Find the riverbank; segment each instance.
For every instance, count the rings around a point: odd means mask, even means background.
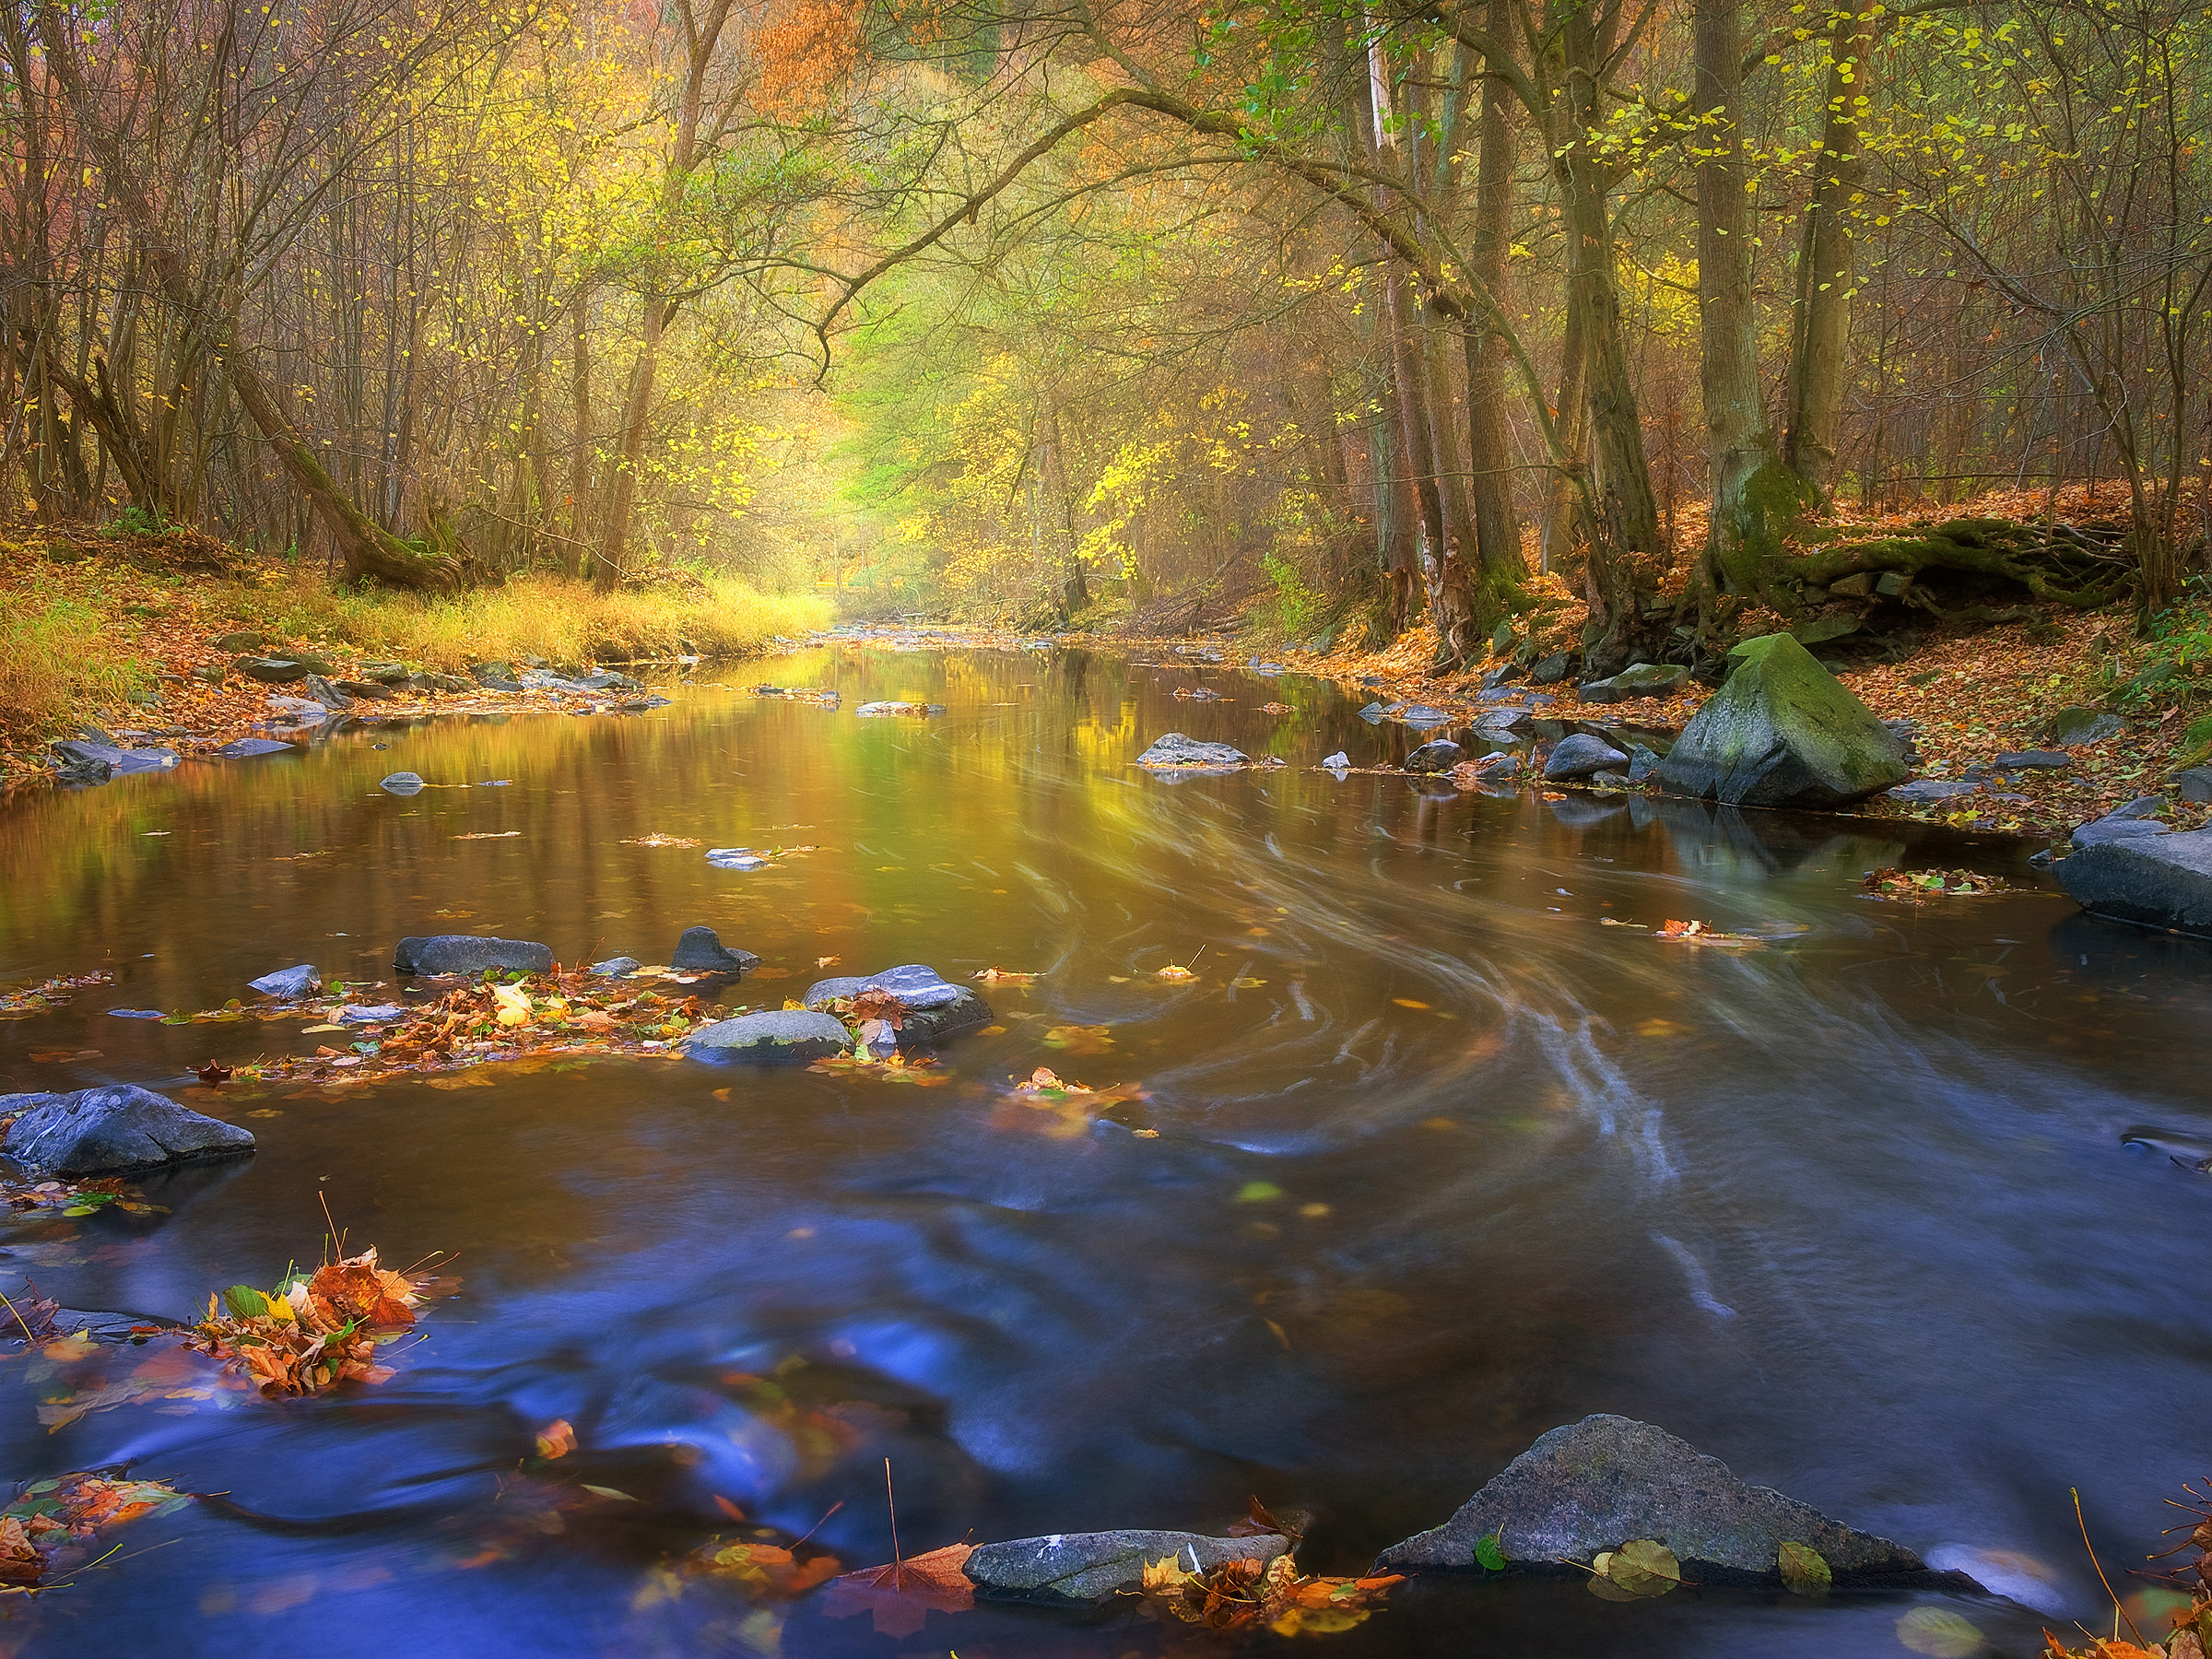
[[[2189,673],[2185,631],[2140,640],[2124,613],[2080,613],[2052,606],[2029,621],[1938,630],[1901,661],[1839,670],[1838,678],[1880,718],[1912,722],[1918,776],[1980,782],[1980,787],[1938,802],[1909,803],[1878,796],[1852,808],[1854,813],[2038,836],[2064,836],[2077,825],[2146,794],[2159,798],[2163,816],[2180,829],[2203,826],[2207,804],[2187,799],[2176,773],[2204,762],[2212,735],[2208,700]],[[1507,656],[1438,680],[1423,677],[1436,652],[1433,632],[1424,624],[1380,653],[1280,653],[1265,660],[1380,698],[1424,702],[1472,720],[1482,680],[1511,663]],[[1547,715],[1567,721],[1618,722],[1678,731],[1712,693],[1693,679],[1670,695],[1616,703],[1585,702],[1571,677],[1537,688],[1558,700]],[[2110,716],[2108,734],[2088,743],[2060,744],[2057,718],[2070,709]],[[2064,757],[2065,765],[1994,769],[1984,782],[1968,775],[2005,756],[2029,751]]]
[[[531,576],[446,599],[388,592],[351,593],[334,587],[319,571],[287,561],[260,559],[187,530],[152,535],[64,525],[18,531],[0,543],[0,780],[18,780],[52,769],[51,741],[88,724],[106,731],[135,731],[184,753],[211,749],[250,733],[269,716],[268,693],[287,691],[230,670],[241,654],[311,656],[329,665],[326,679],[358,679],[372,663],[394,663],[441,677],[465,677],[474,665],[537,662],[578,669],[598,663],[741,657],[827,624],[831,606],[812,594],[768,595],[735,579],[677,574],[663,584],[606,594],[564,577]],[[537,705],[544,694],[488,691],[472,681],[456,688],[413,684],[377,712],[399,715]]]

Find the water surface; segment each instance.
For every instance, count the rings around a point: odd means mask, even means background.
[[[1156,1626],[979,1610],[907,1638],[659,1571],[728,1523],[716,1500],[861,1566],[889,1559],[882,1462],[894,1465],[903,1547],[1133,1524],[1218,1529],[1253,1495],[1313,1513],[1308,1568],[1343,1571],[1449,1512],[1544,1429],[1600,1410],[1655,1420],[1759,1480],[1913,1547],[2014,1550],[2042,1565],[2050,1610],[2095,1621],[2100,1597],[2074,1533],[2073,1486],[2112,1569],[2154,1549],[2165,1492],[2212,1465],[2203,1264],[2212,1186],[2166,1156],[2212,1138],[2203,1088],[2208,947],[2091,924],[2020,865],[2018,844],[1851,819],[1425,790],[1404,778],[1313,771],[1335,748],[1370,764],[1408,747],[1321,686],[1089,654],[831,648],[727,676],[841,688],[841,710],[698,686],[645,717],[526,716],[344,732],[307,755],[137,779],[0,806],[0,982],[111,967],[119,982],[0,1030],[0,1088],[183,1084],[200,1063],[321,1040],[279,1025],[161,1027],[105,1010],[209,1008],[293,961],[373,981],[401,935],[467,930],[547,940],[564,960],[665,954],[695,922],[766,959],[729,1001],[773,1006],[818,974],[926,961],[955,979],[994,965],[1043,977],[987,989],[995,1025],[946,1051],[946,1087],[630,1060],[207,1101],[261,1136],[252,1161],[147,1184],[168,1215],[13,1222],[0,1261],[71,1306],[188,1317],[212,1288],[316,1255],[324,1206],[394,1264],[450,1251],[461,1290],[431,1307],[390,1383],[314,1402],[181,1401],[96,1411],[49,1433],[36,1407],[61,1385],[21,1359],[0,1362],[5,1472],[21,1479],[114,1464],[223,1498],[117,1533],[124,1555],[56,1595],[0,1605],[0,1644],[204,1654],[305,1641],[320,1652],[1117,1654],[1159,1651]],[[1567,1584],[1414,1585],[1337,1653],[1816,1655],[1900,1653],[1895,1622],[1922,1600],[1953,1607],[2008,1653],[2034,1652],[2039,1615],[1994,1598],[1695,1593],[1617,1607]],[[1910,908],[1864,899],[1858,875],[1898,860],[1971,865],[2030,884],[2015,896]],[[1170,782],[1131,765],[1165,729],[1283,756],[1282,770]],[[1095,1124],[1021,1106],[1007,1086],[1035,1067],[1147,1093]],[[1638,929],[1675,916],[1775,934],[1759,951],[1695,950]],[[704,846],[815,846],[750,875],[710,868]],[[582,1449],[555,1466],[531,1462],[534,1430],[565,1417]],[[855,718],[877,697],[944,703],[931,721]],[[444,786],[402,799],[375,785],[402,769]],[[1202,671],[1230,701],[1178,701]],[[584,1481],[635,1500],[572,1504]]]

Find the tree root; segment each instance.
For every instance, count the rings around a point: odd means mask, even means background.
[[[1894,572],[1911,579],[1926,570],[1938,569],[2002,578],[2018,583],[2036,601],[2091,609],[2115,602],[2133,585],[2134,570],[2118,545],[2122,535],[2102,535],[2065,524],[2038,525],[2000,519],[1959,518],[1935,525],[1917,535],[1827,541],[1847,533],[1840,528],[1814,534],[1823,542],[1814,550],[1775,561],[1779,576],[1803,585],[1827,587],[1855,575]]]

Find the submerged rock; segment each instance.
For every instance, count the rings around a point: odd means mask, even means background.
[[[110,1173],[250,1154],[256,1144],[250,1131],[196,1112],[149,1090],[126,1084],[67,1093],[0,1095],[0,1116],[15,1113],[0,1152],[29,1171],[42,1175],[77,1176]]]
[[[211,752],[215,758],[227,759],[258,758],[281,753],[299,753],[297,746],[278,740],[265,738],[240,738],[226,744]]]
[[[759,965],[759,959],[749,951],[732,950],[723,946],[715,930],[703,925],[696,925],[684,930],[669,959],[670,966],[678,970],[739,973]]]
[[[348,1006],[339,1008],[334,1018],[337,1023],[345,1025],[380,1025],[402,1018],[408,1011],[403,1005]]]
[[[1578,695],[1583,702],[1608,704],[1641,699],[1670,696],[1686,683],[1690,673],[1686,666],[1636,663],[1612,677],[1587,683],[1578,688]]]
[[[301,964],[291,968],[276,971],[249,982],[249,987],[265,994],[287,1000],[299,1000],[310,995],[321,987],[319,974],[313,964]]]
[[[111,776],[171,769],[179,764],[179,753],[167,747],[126,748],[113,744],[85,740],[58,740],[51,746],[65,763],[65,770],[104,766]]]
[[[379,788],[394,795],[410,796],[420,793],[426,787],[423,778],[411,771],[400,771],[389,775],[380,781]]]
[[[775,1064],[803,1064],[844,1053],[852,1041],[844,1025],[831,1015],[809,1010],[779,1009],[741,1015],[702,1027],[689,1034],[681,1044],[684,1053],[697,1059]]]
[[[1839,1583],[1899,1579],[1925,1571],[1922,1559],[1892,1541],[1850,1528],[1771,1488],[1743,1483],[1722,1463],[1657,1427],[1618,1416],[1595,1415],[1545,1434],[1484,1487],[1444,1524],[1394,1546],[1377,1559],[1378,1571],[1476,1568],[1477,1546],[1486,1539],[1511,1568],[1564,1573],[1563,1561],[1583,1561],[1632,1539],[1656,1539],[1677,1555],[1687,1577],[1704,1583],[1780,1583],[1779,1547],[1793,1540],[1819,1551]]]
[[[961,1568],[982,1596],[1058,1605],[1100,1601],[1140,1585],[1145,1567],[1171,1557],[1186,1571],[1202,1572],[1229,1560],[1270,1561],[1288,1549],[1289,1540],[1277,1534],[1223,1539],[1174,1531],[1125,1530],[1096,1533],[1054,1535],[985,1545],[973,1550]]]
[[[818,1009],[837,999],[854,996],[866,990],[883,991],[899,998],[903,1009],[903,1024],[897,1035],[900,1049],[926,1047],[987,1023],[993,1016],[983,998],[971,988],[945,981],[935,970],[921,964],[907,964],[866,977],[841,976],[819,981],[809,986],[802,1000],[809,1008]]]
[[[1228,744],[1203,742],[1171,731],[1159,738],[1137,759],[1137,765],[1152,768],[1184,767],[1239,768],[1250,764],[1248,756]]]
[[[2173,834],[2147,820],[2134,820],[2143,832],[2102,839],[2083,847],[2053,866],[2054,875],[2064,890],[2088,912],[2115,920],[2212,938],[2212,829]],[[2076,832],[2077,846],[2083,834],[2094,825]]]
[[[1694,716],[1654,774],[1664,792],[1735,806],[1825,807],[1844,805],[1904,782],[1908,772],[1901,744],[1861,701],[1786,633],[1744,641],[1729,655],[1735,666],[1724,685]]]
[[[1630,758],[1604,739],[1587,733],[1576,733],[1562,738],[1545,763],[1543,775],[1547,781],[1576,780],[1616,767],[1626,767]]]
[[[403,975],[474,974],[492,970],[543,973],[550,971],[555,961],[551,947],[544,943],[474,935],[432,935],[401,938],[395,948],[394,970]]]

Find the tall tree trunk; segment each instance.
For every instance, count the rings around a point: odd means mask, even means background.
[[[1488,328],[1471,328],[1465,336],[1469,493],[1482,597],[1477,606],[1490,621],[1518,605],[1526,571],[1514,498],[1511,444],[1504,414],[1508,368],[1506,347]],[[1486,74],[1481,83],[1477,178],[1469,253],[1473,279],[1502,303],[1506,280],[1515,153],[1508,88],[1500,75]],[[1512,0],[1489,0],[1487,29],[1493,41],[1512,39]]]
[[[1587,332],[1582,307],[1571,288],[1567,305],[1561,343],[1559,390],[1555,405],[1560,456],[1546,481],[1540,536],[1540,570],[1547,573],[1565,568],[1580,547],[1586,547],[1594,533],[1587,510],[1592,498],[1589,464],[1589,422],[1585,346]]]
[[[1818,171],[1803,226],[1796,277],[1783,458],[1815,500],[1826,503],[1837,482],[1851,301],[1856,280],[1851,211],[1863,188],[1865,170],[1859,123],[1870,112],[1881,0],[1849,0],[1849,9],[1837,14]]]
[[[572,429],[568,529],[568,573],[579,579],[586,573],[591,483],[591,372],[588,327],[590,287],[585,283],[574,296],[571,374]]]
[[[453,591],[459,587],[460,567],[453,559],[420,556],[395,541],[347,500],[283,413],[237,339],[235,310],[221,306],[209,318],[218,354],[241,405],[276,453],[291,482],[330,535],[351,579],[371,578],[406,587]],[[68,18],[53,0],[39,8],[39,29],[46,58],[72,109],[79,132],[104,176],[114,200],[170,304],[190,315],[202,302],[181,256],[163,233],[144,182],[125,159],[118,135],[108,127],[77,67]]]
[[[1624,335],[1612,239],[1607,162],[1595,141],[1606,124],[1597,70],[1601,56],[1586,7],[1577,7],[1567,19],[1565,40],[1572,137],[1557,163],[1565,201],[1571,283],[1583,312],[1591,432],[1594,454],[1597,519],[1588,556],[1584,593],[1590,614],[1585,665],[1592,675],[1609,674],[1627,665],[1641,642],[1640,561],[1651,558],[1660,546],[1659,514],[1644,450],[1632,367]]]
[[[594,579],[601,589],[612,589],[624,575],[629,523],[663,333],[677,304],[662,292],[646,295],[639,348],[631,374],[600,548],[601,563]],[[678,0],[677,9],[686,33],[687,66],[674,147],[664,173],[661,207],[665,218],[673,221],[681,208],[693,169],[697,164],[707,82],[721,34],[733,9],[734,0],[711,0],[703,16],[695,18],[688,0]]]
[[[1787,613],[1795,603],[1775,591],[1767,574],[1801,501],[1797,479],[1777,456],[1759,387],[1752,260],[1752,229],[1740,124],[1742,88],[1741,0],[1695,0],[1694,42],[1699,273],[1702,400],[1707,431],[1711,509],[1707,540],[1693,593],[1756,593]]]

